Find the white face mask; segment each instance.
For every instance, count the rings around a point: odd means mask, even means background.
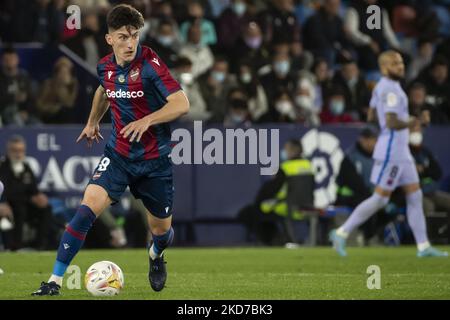
[[[281,114],[286,116],[293,120],[296,116],[294,108],[291,102],[287,101],[280,101],[278,102],[277,102],[275,107],[277,111]]]
[[[310,98],[310,97],[303,95],[298,95],[296,98],[296,104],[299,105],[297,106],[306,110],[311,110],[313,107],[313,99]]]
[[[194,82],[194,78],[192,73],[183,73],[180,75],[180,79],[182,83],[182,84],[190,86],[188,85],[190,85]]]
[[[421,145],[423,140],[423,136],[421,132],[411,132],[409,136],[409,143],[414,146],[419,146]]]
[[[11,163],[11,168],[15,176],[17,176],[21,174],[25,169],[24,163],[25,162],[21,161],[12,160]]]

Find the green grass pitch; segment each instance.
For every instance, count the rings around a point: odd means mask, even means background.
[[[152,292],[147,279],[148,263],[145,250],[82,250],[72,263],[80,266],[84,279],[84,273],[92,263],[103,260],[113,261],[121,267],[125,276],[125,287],[120,295],[109,299],[175,299],[179,300],[198,299],[384,299],[450,299],[450,258],[416,258],[414,246],[396,248],[375,247],[367,248],[348,248],[349,258],[340,258],[329,247],[292,249],[276,248],[174,248],[167,251],[166,256],[168,271],[168,280],[165,289],[159,293]],[[0,278],[0,299],[93,299],[83,287],[83,279],[81,290],[70,290],[66,289],[66,276],[61,297],[39,298],[30,297],[30,293],[36,289],[42,280],[47,280],[55,257],[55,252],[41,252],[39,253],[0,253],[0,266],[5,272]],[[371,290],[367,289],[367,268],[371,265],[378,265],[381,270],[381,290]],[[450,246],[440,248],[450,251]]]

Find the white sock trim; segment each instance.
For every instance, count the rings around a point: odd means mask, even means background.
[[[154,244],[152,244],[151,248],[149,250],[149,254],[151,259],[154,260],[157,258],[160,258],[161,257],[163,253],[159,254],[161,255],[156,254],[156,252],[154,250]]]
[[[422,251],[430,247],[432,245],[428,242],[430,241],[428,241],[421,243],[417,244],[417,247],[419,251]]]
[[[49,277],[48,283],[53,282],[54,282],[60,286],[62,286],[63,278],[64,277],[57,276],[53,274]]]

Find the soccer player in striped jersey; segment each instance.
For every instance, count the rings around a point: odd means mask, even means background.
[[[172,242],[174,234],[172,227],[172,205],[173,193],[172,170],[170,156],[171,149],[170,144],[171,133],[168,123],[187,113],[189,109],[189,101],[178,83],[174,80],[165,64],[151,48],[139,45],[139,33],[144,24],[143,16],[131,6],[122,4],[112,8],[107,17],[108,33],[105,38],[114,52],[100,60],[97,69],[100,85],[94,95],[91,112],[86,126],[76,142],[86,139],[89,146],[103,138],[99,129],[100,121],[109,107],[111,111],[112,125],[112,132],[101,159],[85,191],[81,205],[62,236],[52,274],[47,282],[42,282],[40,288],[32,295],[57,295],[62,285],[63,275],[74,257],[81,248],[87,233],[93,223],[106,207],[117,202],[128,186],[134,197],[141,199],[147,209],[152,241],[149,245],[149,281],[153,290],[159,291],[164,288],[167,276],[163,252]]]
[[[422,195],[417,170],[408,146],[409,138],[409,129],[420,123],[429,124],[429,117],[424,116],[419,119],[408,114],[408,99],[400,84],[405,74],[405,68],[403,60],[400,54],[394,51],[386,51],[380,55],[379,60],[380,70],[383,76],[377,84],[373,91],[368,118],[371,120],[378,119],[381,131],[377,141],[373,156],[375,161],[371,176],[371,181],[375,186],[375,190],[372,196],[361,203],[341,227],[331,232],[330,237],[337,252],[342,256],[346,256],[345,243],[349,234],[368,219],[376,212],[386,206],[393,190],[398,187],[402,188],[406,196],[407,208],[407,219],[414,235],[418,250],[417,257],[424,257],[448,256],[447,252],[439,251],[430,245],[427,235],[425,217],[423,211]]]

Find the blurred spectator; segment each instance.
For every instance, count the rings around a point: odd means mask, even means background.
[[[208,45],[212,46],[217,44],[217,37],[215,28],[214,24],[210,21],[204,18],[204,8],[198,0],[190,0],[187,5],[188,16],[188,20],[184,22],[181,26],[180,31],[183,41],[186,42],[188,37],[188,31],[192,24],[195,22],[199,23],[202,36],[201,45]]]
[[[431,41],[422,39],[418,41],[418,47],[417,54],[413,56],[412,60],[409,66],[408,65],[407,80],[411,81],[415,79],[423,69],[431,63],[433,56],[433,45]]]
[[[82,13],[82,27],[76,35],[66,40],[65,45],[82,59],[90,66],[92,70],[96,70],[97,63],[101,58],[109,53],[110,49],[105,40],[104,35],[100,31],[99,19],[95,11]]]
[[[257,241],[265,245],[275,245],[283,243],[296,243],[298,240],[292,229],[290,219],[286,219],[288,214],[287,197],[287,178],[302,175],[313,175],[312,163],[303,156],[303,149],[301,143],[298,139],[290,139],[285,143],[281,152],[282,156],[280,169],[273,178],[265,182],[259,191],[253,203],[241,209],[238,215],[240,221],[246,226],[247,230],[250,235],[255,235]],[[291,213],[293,221],[299,221],[304,219],[304,215],[301,210],[295,210]]]
[[[214,64],[210,70],[199,78],[199,82],[202,95],[204,98],[209,112],[213,115],[210,119],[211,122],[218,122],[223,123],[226,111],[228,94],[231,88],[236,86],[237,81],[234,76],[229,73],[229,64],[226,58],[220,57],[216,57]]]
[[[293,101],[288,91],[282,88],[281,88],[274,98],[273,107],[270,108],[268,113],[265,114],[261,119],[261,121],[266,122],[282,122],[291,123],[299,121],[299,111]]]
[[[192,69],[193,69],[192,61],[189,58],[181,56],[178,60],[173,71],[173,76],[178,80],[190,102],[190,108],[188,114],[179,119],[182,121],[208,120],[211,116],[207,109],[206,104],[201,94],[200,88],[197,80],[194,76]]]
[[[248,109],[251,115],[252,121],[258,121],[260,117],[268,111],[268,101],[264,89],[260,83],[259,79],[253,71],[250,60],[239,64],[238,79],[239,86],[244,90],[248,99]]]
[[[409,111],[412,116],[420,117],[423,112],[428,112],[431,120],[431,123],[436,124],[443,124],[448,123],[448,119],[446,114],[426,102],[426,97],[427,95],[426,88],[423,84],[419,82],[414,82],[410,87],[408,91],[409,107]]]
[[[424,195],[423,201],[424,211],[427,215],[437,210],[444,210],[450,217],[450,193],[444,192],[439,190],[439,181],[442,177],[442,171],[440,166],[433,155],[433,154],[428,148],[423,145],[423,134],[421,126],[417,125],[411,130],[409,139],[410,149],[415,161],[420,180],[421,188]]]
[[[396,37],[396,36],[392,29],[388,12],[383,8],[381,11],[381,28],[368,28],[368,17],[367,8],[372,5],[377,5],[378,0],[351,0],[345,16],[345,27],[348,31],[349,37],[357,49],[359,66],[364,70],[378,70],[377,58],[380,52],[390,49],[400,49],[400,44]]]
[[[208,45],[202,44],[202,34],[200,24],[197,22],[190,26],[188,33],[188,42],[181,48],[180,55],[187,57],[192,61],[192,72],[194,77],[197,77],[203,74],[212,67],[214,61],[214,57],[212,52]]]
[[[0,77],[0,125],[17,125],[21,126],[36,123],[36,120],[32,114],[33,104],[33,100],[31,86],[31,80],[27,72],[19,68],[19,56],[14,48],[5,48],[2,53],[2,63]]]
[[[237,68],[239,61],[244,60],[251,62],[251,66],[253,70],[258,70],[264,66],[270,63],[270,53],[266,46],[264,46],[263,41],[263,37],[261,29],[257,23],[252,21],[246,25],[244,30],[235,47],[230,55],[231,61],[234,66],[235,66],[234,71],[238,71]]]
[[[331,75],[332,73],[326,60],[318,58],[312,67],[312,71],[315,78],[315,95],[314,108],[317,112],[321,112],[324,104],[325,99],[328,97],[330,91],[333,86],[332,79]]]
[[[371,93],[367,86],[364,78],[361,74],[356,62],[352,60],[348,60],[343,63],[340,70],[336,72],[333,79],[334,85],[342,87],[345,98],[346,112],[350,113],[354,119],[365,119],[369,108],[369,102],[371,95]]]
[[[319,113],[320,109],[315,108],[314,104],[316,92],[314,80],[310,76],[306,75],[302,75],[299,80],[295,93],[295,97],[294,99],[296,107],[299,111],[300,121],[304,124],[308,126],[318,126],[320,123]]]
[[[144,27],[148,38],[157,38],[158,36],[159,25],[161,21],[169,21],[172,25],[175,35],[176,42],[174,43],[177,47],[182,43],[179,26],[175,17],[171,1],[163,0],[155,3],[154,8],[152,12],[152,16],[148,19],[146,19],[146,24]]]
[[[8,206],[12,209],[14,222],[13,220],[14,227],[12,231],[12,237],[7,245],[8,249],[15,250],[19,249],[24,246],[23,239],[23,229],[25,223],[35,226],[37,230],[35,241],[31,246],[37,249],[45,249],[48,242],[48,233],[50,226],[52,215],[51,209],[46,195],[39,191],[36,178],[26,162],[26,147],[25,140],[20,136],[13,136],[8,140],[7,147],[7,156],[0,161],[0,180],[5,184],[5,196]]]
[[[377,140],[378,132],[371,127],[365,127],[360,133],[355,144],[345,152],[345,156],[341,164],[336,181],[338,186],[337,197],[334,205],[343,206],[354,208],[360,203],[372,194],[374,187],[370,180],[372,169],[374,162],[372,156]],[[386,224],[386,216],[381,214],[377,214],[363,224],[360,228],[363,232],[365,243],[376,234],[378,230]]]
[[[47,44],[55,44],[61,37],[66,16],[65,9],[61,1],[39,0],[4,0],[0,5],[0,15],[2,40],[6,42],[39,42]]]
[[[269,105],[272,104],[272,107],[276,95],[280,90],[284,90],[288,92],[293,92],[295,85],[295,78],[291,72],[291,60],[289,54],[285,52],[278,52],[273,56],[272,63],[272,70],[267,74],[261,77],[261,83],[265,90],[267,97],[269,101]]]
[[[311,52],[312,52],[315,57],[320,57],[326,60],[329,66],[334,66],[335,62],[339,62],[343,59],[352,59],[351,48],[344,29],[344,25],[342,20],[339,16],[340,4],[340,0],[324,0],[324,3],[317,12],[306,21],[303,29],[304,47]]]
[[[350,113],[347,108],[344,91],[341,87],[335,87],[326,100],[326,103],[320,115],[321,121],[324,124],[341,123],[345,123],[354,122],[355,120]]]
[[[251,126],[251,119],[249,110],[248,105],[248,100],[245,92],[242,89],[236,88],[230,91],[228,98],[228,106],[224,121],[224,126],[228,127],[245,126]]]
[[[448,74],[448,61],[443,57],[437,56],[433,61],[430,66],[423,70],[420,76],[419,74],[418,80],[426,85],[426,90],[427,94],[426,98],[426,102],[439,112],[445,114],[449,120],[450,118],[450,84]]]
[[[173,24],[167,20],[161,20],[158,26],[158,30],[156,38],[151,38],[147,37],[141,44],[151,47],[157,54],[166,64],[169,69],[173,68],[176,62],[178,57],[177,52],[176,37],[175,32],[173,28]]]
[[[297,75],[300,72],[306,69],[309,69],[313,63],[314,59],[310,52],[303,50],[302,43],[298,42],[294,42],[292,43],[284,41],[275,41],[273,44],[273,50],[274,54],[284,53],[290,56],[291,64],[290,71],[293,75]]]
[[[300,42],[300,27],[295,14],[294,0],[271,0],[268,9],[261,13],[259,20],[262,27],[265,43],[271,43],[275,41],[284,41],[289,43]]]
[[[231,0],[231,4],[229,8],[225,9],[218,20],[217,26],[218,42],[219,46],[224,49],[226,54],[230,54],[232,50],[238,41],[239,37],[252,18],[248,12],[248,7],[247,0]]]
[[[39,91],[39,95],[36,102],[38,113],[39,111],[40,119],[45,123],[52,123],[56,124],[61,123],[69,123],[73,118],[73,110],[78,94],[78,81],[73,73],[73,64],[67,57],[60,57],[54,65],[51,78],[45,80]]]

